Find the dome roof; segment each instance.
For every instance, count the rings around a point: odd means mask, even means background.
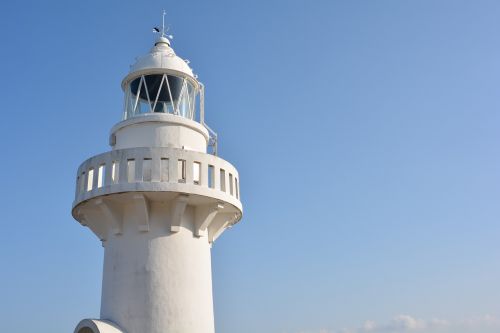
[[[168,70],[189,76],[196,81],[192,70],[186,61],[176,55],[174,51],[171,47],[168,38],[162,36],[157,39],[154,46],[148,54],[137,58],[135,63],[132,65],[129,73],[123,81],[122,86],[130,79],[146,72],[167,72],[163,70]]]

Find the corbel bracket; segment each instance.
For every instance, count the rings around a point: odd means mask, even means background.
[[[142,232],[148,232],[150,229],[149,218],[150,220],[150,208],[148,199],[143,195],[145,194],[136,194],[132,196],[134,197],[133,198],[137,208],[137,210],[140,215],[138,229]]]
[[[212,205],[201,206],[197,207],[195,213],[195,220],[194,235],[197,237],[201,237],[205,235],[208,228],[220,210],[224,209],[224,205],[221,203],[210,204]]]
[[[173,232],[179,232],[180,230],[183,215],[189,199],[188,195],[184,194],[182,194],[178,196],[172,201],[171,212],[171,218],[170,231]]]
[[[109,205],[106,201],[101,198],[100,198],[95,201],[95,203],[99,208],[106,219],[108,221],[111,223],[111,228],[112,232],[116,235],[122,234],[122,225],[121,220],[118,215],[115,209]]]
[[[227,227],[232,226],[237,219],[239,214],[229,213],[224,214],[219,214],[215,219],[210,225],[208,229],[208,239],[210,243],[213,243],[222,233]]]

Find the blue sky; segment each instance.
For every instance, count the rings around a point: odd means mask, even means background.
[[[148,51],[154,39],[150,29],[161,21],[161,9],[166,8],[177,54],[188,59],[206,88],[206,119],[220,136],[219,154],[239,168],[245,214],[242,222],[219,238],[213,248],[214,297],[217,333],[259,333],[417,332],[490,333],[500,331],[500,147],[499,143],[500,5],[498,1],[427,0],[329,1],[49,1],[7,1],[0,12],[2,75],[0,82],[3,115],[0,124],[2,190],[0,196],[2,212],[0,240],[0,316],[3,331],[22,333],[31,331],[70,332],[81,318],[99,316],[103,248],[92,233],[75,222],[70,215],[77,167],[85,158],[107,150],[108,129],[121,118],[123,97],[120,84],[134,58]]]

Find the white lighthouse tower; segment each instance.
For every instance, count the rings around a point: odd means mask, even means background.
[[[239,197],[239,175],[234,166],[217,156],[217,136],[204,122],[204,87],[197,79],[186,61],[177,56],[171,46],[163,25],[158,38],[149,53],[138,59],[122,82],[125,98],[123,119],[111,128],[109,140],[112,150],[92,157],[82,163],[78,170],[76,192],[72,213],[74,218],[93,232],[101,241],[104,248],[104,262],[100,319],[84,319],[76,326],[75,333],[213,333],[214,326],[211,272],[211,245],[223,231],[241,219],[242,207]]]

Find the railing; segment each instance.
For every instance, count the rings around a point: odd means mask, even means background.
[[[217,133],[210,128],[206,123],[203,123],[203,126],[208,130],[209,134],[209,139],[208,146],[211,147],[212,151],[212,154],[216,156],[218,155],[218,138]]]
[[[95,156],[82,163],[78,170],[75,199],[73,206],[76,207],[80,202],[85,201],[97,196],[133,191],[176,192],[201,195],[215,198],[229,203],[241,210],[239,182],[239,176],[237,170],[228,162],[213,155],[187,150],[171,148],[132,148],[116,150]]]

